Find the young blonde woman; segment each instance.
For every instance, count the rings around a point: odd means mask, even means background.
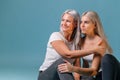
[[[104,57],[104,54],[108,53],[112,53],[112,50],[108,43],[104,33],[102,25],[100,21],[100,19],[97,13],[93,11],[87,11],[82,14],[81,21],[80,25],[81,33],[84,34],[83,38],[80,39],[80,45],[79,43],[81,50],[87,50],[87,49],[96,47],[96,44],[101,41],[102,42],[98,44],[102,46],[103,47],[105,48],[100,52],[88,52],[91,54],[87,55],[85,54],[87,53],[84,53],[80,55],[78,54],[79,57],[83,59],[83,67],[78,67],[71,65],[68,61],[64,61],[67,63],[60,64],[58,67],[59,71],[62,73],[71,72],[75,72],[80,74],[81,78],[78,80],[94,80],[95,77],[95,75],[97,80],[102,80],[101,73],[102,70],[100,66],[101,61],[102,57],[103,55]],[[77,57],[77,54],[76,55]]]

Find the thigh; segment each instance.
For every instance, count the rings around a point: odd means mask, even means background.
[[[96,79],[92,76],[82,76],[81,75],[80,80],[94,80]]]
[[[74,80],[74,78],[72,74],[73,73],[60,73],[57,68],[58,68],[58,65],[62,63],[64,63],[63,59],[61,58],[59,59],[53,63],[50,67],[41,73],[39,73],[39,75],[38,80],[66,80],[66,79],[70,80]]]
[[[47,67],[49,68],[44,71],[40,73],[39,74],[38,80],[59,80],[59,78],[57,70],[58,65],[64,62],[62,58],[59,59],[53,63],[50,67]]]
[[[54,74],[51,74],[51,72],[39,72],[38,80],[60,80],[58,74],[54,72]]]
[[[74,80],[73,74],[71,73],[59,73],[59,70],[58,73],[60,80]]]

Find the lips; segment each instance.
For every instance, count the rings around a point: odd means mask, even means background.
[[[85,29],[81,29],[81,31],[85,31]]]

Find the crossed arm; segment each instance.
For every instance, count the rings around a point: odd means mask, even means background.
[[[104,46],[101,46],[102,41],[98,42],[97,45],[92,48],[87,49],[83,50],[71,50],[73,51],[69,50],[69,49],[66,45],[62,40],[58,40],[51,42],[51,44],[56,51],[63,57],[70,58],[79,58],[84,56],[89,55],[93,53],[97,53],[102,56],[105,51],[104,52],[105,48]]]
[[[59,65],[58,68],[61,73],[68,72],[75,72],[80,74],[81,75],[87,75],[91,76],[96,75],[99,69],[100,64],[101,60],[102,55],[101,57],[100,54],[104,55],[105,51],[105,49],[101,49],[101,50],[101,53],[93,51],[94,53],[94,57],[93,58],[91,67],[87,68],[82,68],[78,66],[75,66],[71,65],[68,61],[64,61],[67,63],[61,64]],[[87,55],[87,51],[86,53],[82,53],[82,51],[80,56],[78,52],[79,57],[81,57]],[[101,46],[103,46],[105,48],[106,47],[104,43],[102,43]],[[100,50],[96,49],[94,49],[99,51],[100,51]],[[83,49],[83,51],[84,51],[84,50]],[[82,55],[83,54],[85,55]]]

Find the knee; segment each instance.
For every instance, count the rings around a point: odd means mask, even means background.
[[[113,56],[110,54],[105,54],[102,59],[103,60],[111,60],[109,59]]]
[[[107,64],[119,62],[117,60],[113,55],[109,54],[105,54],[102,59],[102,64]]]
[[[111,54],[105,54],[102,59],[102,64],[106,64],[111,62],[113,57]]]

